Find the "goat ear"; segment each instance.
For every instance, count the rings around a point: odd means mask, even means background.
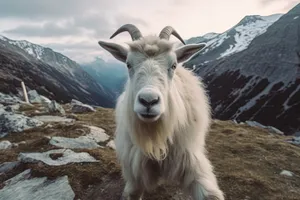
[[[201,44],[192,44],[183,46],[175,50],[176,55],[177,57],[177,61],[178,63],[183,62],[187,60],[193,55],[197,52],[204,48],[206,45],[203,43],[199,43]]]
[[[107,42],[101,41],[99,41],[98,44],[103,48],[109,52],[117,59],[120,61],[125,63],[127,58],[128,50],[124,47],[118,44],[114,43]]]

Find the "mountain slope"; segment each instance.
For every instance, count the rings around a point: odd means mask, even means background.
[[[81,64],[82,69],[84,70],[91,76],[101,85],[105,88],[105,90],[110,92],[113,96],[115,100],[116,99],[124,89],[124,85],[127,80],[127,76],[128,74],[126,66],[118,63],[111,63],[105,62],[105,61],[98,57],[93,61],[93,62]]]
[[[105,91],[103,87],[99,84],[75,62],[63,55],[46,48],[24,41],[17,41],[11,40],[2,36],[0,38],[0,62],[1,66],[0,71],[0,92],[11,93],[17,94],[20,90],[20,81],[23,80],[30,89],[35,89],[40,93],[50,98],[58,101],[67,102],[74,98],[86,103],[107,107],[112,107],[114,104],[112,94]]]
[[[203,57],[199,57],[192,59],[194,63],[207,63],[214,60],[219,59],[223,57],[228,56],[246,49],[254,38],[266,32],[269,26],[278,20],[283,14],[273,14],[275,15],[265,16],[253,15],[244,17],[239,23],[227,31],[221,34],[213,33],[209,33],[203,36],[192,38],[186,41],[187,44],[194,43],[199,43],[204,42],[207,46],[204,51],[199,52],[200,55],[206,55]]]
[[[286,134],[291,134],[299,130],[300,118],[300,48],[300,4],[275,22],[262,34],[255,37],[246,49],[224,57],[217,55],[219,59],[215,59],[207,63],[202,62],[205,60],[210,60],[212,54],[208,55],[204,52],[194,56],[185,66],[193,68],[196,73],[203,78],[208,88],[215,116],[220,119],[235,119],[238,121],[244,121],[248,120],[257,121],[263,124],[274,126],[286,132]],[[223,53],[230,51],[227,48]],[[215,50],[221,52],[221,49]]]

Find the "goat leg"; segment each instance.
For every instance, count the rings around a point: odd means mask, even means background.
[[[223,192],[219,188],[215,174],[213,173],[213,169],[211,163],[203,153],[200,153],[197,157],[196,166],[191,167],[187,172],[188,172],[185,178],[185,183],[188,183],[185,188],[190,195],[192,196],[193,200],[225,200]]]

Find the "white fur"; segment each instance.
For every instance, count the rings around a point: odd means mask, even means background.
[[[161,180],[167,183],[176,182],[196,200],[200,200],[214,198],[219,200],[223,200],[224,196],[218,185],[217,180],[213,172],[213,168],[206,155],[205,144],[205,139],[209,129],[211,120],[209,102],[204,88],[200,80],[190,71],[186,69],[179,63],[170,80],[166,70],[169,70],[170,63],[177,59],[174,50],[164,52],[160,46],[157,38],[149,37],[144,39],[131,45],[136,46],[146,44],[143,49],[151,49],[151,55],[158,51],[157,55],[148,57],[147,55],[143,54],[142,50],[129,52],[127,60],[133,64],[133,74],[128,81],[126,85],[125,90],[119,98],[116,107],[116,122],[117,126],[115,136],[115,140],[117,156],[122,168],[123,176],[126,182],[126,184],[123,195],[124,199],[140,199],[144,191],[149,191],[155,188],[159,184]],[[156,111],[160,113],[159,119],[150,123],[142,120],[138,116],[134,108],[138,107],[136,97],[139,92],[148,87],[159,93],[162,99],[160,106]]]

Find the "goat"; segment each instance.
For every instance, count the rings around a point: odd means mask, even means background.
[[[176,183],[195,200],[212,199],[224,200],[224,196],[218,185],[212,166],[206,155],[205,139],[211,123],[211,112],[208,98],[203,84],[196,75],[183,67],[182,63],[188,59],[195,53],[204,48],[206,44],[189,44],[175,49],[169,39],[172,34],[185,44],[183,40],[173,27],[167,26],[160,32],[159,36],[149,35],[144,37],[136,26],[132,24],[124,24],[109,39],[125,31],[131,35],[132,42],[128,42],[129,48],[113,42],[100,41],[97,43],[117,59],[127,65],[129,77],[123,92],[117,100],[115,111],[116,129],[115,134],[116,154],[122,168],[122,175],[126,183],[120,199],[133,200],[141,200],[145,191],[149,192],[162,183]]]

